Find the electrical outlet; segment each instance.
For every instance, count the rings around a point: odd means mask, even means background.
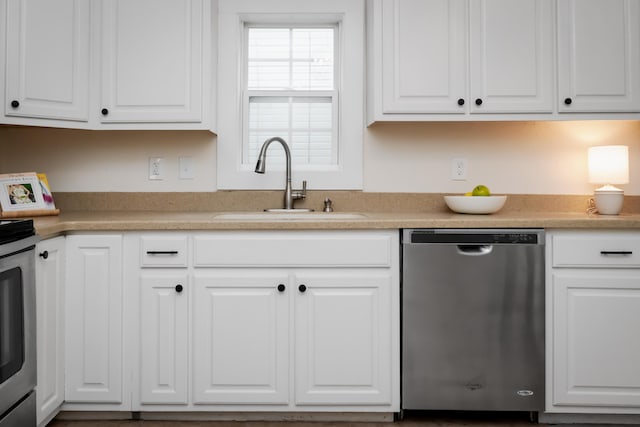
[[[467,178],[467,168],[468,164],[467,159],[463,158],[453,158],[451,165],[451,179],[458,181],[465,181]]]
[[[163,180],[163,157],[149,157],[149,180]]]

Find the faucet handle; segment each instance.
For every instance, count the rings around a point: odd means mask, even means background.
[[[307,186],[307,181],[303,179],[302,186],[302,190],[296,190],[292,192],[292,198],[295,199],[304,199],[306,198]]]

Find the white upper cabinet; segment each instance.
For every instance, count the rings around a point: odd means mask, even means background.
[[[212,24],[217,9],[215,0],[62,0],[58,1],[8,0],[6,6],[0,3],[0,22],[6,23],[7,29],[0,34],[0,79],[5,81],[0,91],[0,98],[4,99],[4,113],[0,118],[0,123],[90,129],[198,129],[213,130],[215,121],[212,108],[215,54],[213,41]]]
[[[558,0],[558,108],[560,112],[640,112],[640,3],[636,0]]]
[[[458,100],[465,101],[467,89],[467,45],[466,4],[465,0],[392,0],[377,2],[374,7],[380,10],[381,17],[382,69],[382,113],[449,113],[460,114],[466,111],[465,105],[459,105]]]
[[[368,121],[524,120],[638,119],[640,111],[640,2],[634,0],[369,0],[367,12],[368,49],[367,101]]]
[[[550,0],[475,0],[469,2],[470,10],[470,90],[469,94],[470,112],[475,113],[551,113],[553,108],[553,41],[552,4]]]
[[[368,14],[370,31],[369,64],[371,70],[369,114],[371,120],[435,120],[448,119],[461,120],[469,113],[551,113],[553,108],[553,25],[551,0],[480,0],[470,2],[466,0],[372,0]]]
[[[115,0],[102,3],[101,85],[100,116],[101,123],[114,122],[198,122],[202,120],[203,71],[202,67],[203,23],[203,0],[141,0],[137,1]]]
[[[4,112],[6,116],[51,119],[88,122],[89,78],[89,2],[82,0],[39,1],[33,0],[9,0],[6,5],[6,90],[4,98]]]

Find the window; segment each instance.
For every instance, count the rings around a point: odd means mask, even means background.
[[[333,131],[337,122],[337,91],[335,91],[336,67],[334,42],[336,27],[322,28],[269,27],[265,28],[248,26],[247,34],[248,53],[245,68],[247,72],[246,89],[247,117],[247,128],[243,140],[243,160],[249,163],[255,163],[263,142],[271,136],[281,136],[290,145],[293,166],[337,165],[337,139]],[[285,159],[280,145],[274,145],[267,154],[268,165],[283,164]]]
[[[294,187],[299,187],[302,180],[307,180],[309,189],[362,189],[362,138],[364,123],[364,3],[360,0],[328,0],[321,2],[305,0],[221,0],[219,4],[218,159],[218,189],[283,189],[285,154],[279,144],[272,144],[268,149],[266,175],[258,175],[253,172],[260,148],[266,139],[276,136],[283,138],[291,150]]]

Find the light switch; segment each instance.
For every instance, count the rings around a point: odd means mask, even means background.
[[[193,157],[179,157],[179,179],[194,179],[194,166]]]

